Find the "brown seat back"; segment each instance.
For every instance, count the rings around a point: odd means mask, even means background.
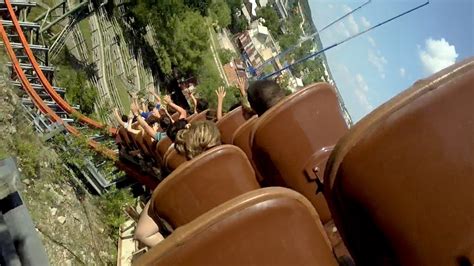
[[[133,149],[133,144],[131,140],[130,141],[129,137],[127,133],[127,130],[123,127],[119,127],[118,129],[118,133],[122,142],[122,144],[123,146],[128,148],[129,149]]]
[[[150,136],[145,132],[143,135],[143,140],[144,144],[146,147],[148,151],[152,157],[156,157],[155,153],[156,147],[155,148],[156,142],[155,143],[154,138]]]
[[[164,162],[164,156],[168,150],[168,149],[172,143],[171,139],[167,137],[163,137],[158,143],[156,148],[157,150],[157,155],[159,156],[161,164],[162,163]]]
[[[233,135],[232,140],[232,144],[242,149],[247,156],[255,170],[257,179],[259,182],[263,182],[263,178],[259,172],[257,168],[256,168],[252,158],[252,153],[250,141],[250,137],[254,126],[256,122],[258,117],[256,115],[254,116],[248,120],[237,129]]]
[[[186,118],[186,119],[189,123],[194,117],[198,115],[199,114],[195,113],[191,115]]]
[[[448,68],[427,79],[417,82],[410,88],[375,110],[355,125],[336,147],[328,162],[325,176],[326,194],[337,226],[357,265],[472,265],[474,261],[474,116],[473,110],[474,88],[474,58]]]
[[[144,132],[140,131],[141,132],[135,133],[137,134],[129,132],[138,148],[141,151],[142,155],[149,156],[149,152],[144,142],[143,136]]]
[[[206,117],[208,110],[204,110],[206,111],[203,111],[195,115],[193,115],[193,117],[188,120],[189,122],[190,123],[198,121],[202,121],[206,120]]]
[[[308,201],[299,193],[283,188],[274,187],[251,191],[227,202],[202,215],[193,221],[177,229],[167,238],[138,259],[133,265],[260,265],[264,266],[283,265],[299,266],[303,265],[336,266],[337,262],[334,258],[317,213]]]
[[[348,128],[340,110],[340,105],[334,88],[326,83],[318,83],[307,87],[289,96],[266,112],[257,121],[253,132],[252,153],[253,159],[263,177],[268,180],[270,184],[292,188],[306,196],[314,205],[324,224],[331,219],[329,209],[322,193],[316,194],[318,187],[316,178],[322,182],[325,164],[330,152],[341,136],[347,132]],[[319,173],[314,173],[312,169],[317,169]]]
[[[221,145],[210,150],[187,162],[171,173],[154,191],[151,202],[150,211],[169,222],[175,228],[189,222],[205,212],[230,199],[246,192],[259,188],[254,172],[248,160],[245,155],[239,148],[229,145]]]
[[[133,149],[140,149],[140,147],[136,140],[134,139],[136,138],[135,134],[132,133],[128,131],[126,131],[126,133]]]
[[[238,128],[243,124],[244,124],[246,120],[242,111],[242,107],[238,107],[225,115],[221,120],[216,123],[217,127],[218,127],[221,134],[221,139],[222,143],[227,144],[232,144],[232,139],[233,135]]]
[[[176,169],[182,164],[187,161],[184,155],[178,153],[176,149],[174,148],[168,150],[164,157],[164,165],[166,169],[170,172],[174,171]]]

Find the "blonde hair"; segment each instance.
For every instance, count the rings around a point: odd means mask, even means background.
[[[176,135],[174,148],[176,149],[179,154],[185,154],[185,136],[188,130],[189,129],[182,129],[178,131]]]
[[[199,121],[192,123],[190,128],[184,133],[185,145],[185,152],[187,159],[191,159],[212,148],[221,144],[221,140],[220,133],[215,123],[208,121]]]

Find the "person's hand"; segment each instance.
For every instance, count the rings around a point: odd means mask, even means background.
[[[242,95],[245,96],[246,94],[247,88],[246,84],[246,80],[243,77],[239,76],[238,75],[237,84],[237,85]]]
[[[138,115],[139,111],[139,110],[138,106],[134,103],[132,103],[130,108],[132,113],[134,114],[132,115]]]
[[[222,86],[218,88],[215,92],[218,98],[218,100],[221,100],[222,101],[226,95],[226,90],[225,92],[224,86],[223,88]]]
[[[169,95],[165,95],[163,99],[164,103],[167,104],[171,103],[172,101],[170,96]]]

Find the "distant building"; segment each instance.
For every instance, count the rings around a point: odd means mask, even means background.
[[[246,58],[248,62],[252,67],[256,68],[266,61],[277,55],[279,52],[279,46],[275,42],[269,32],[268,28],[262,25],[262,20],[256,20],[251,23],[249,30],[242,33],[237,37],[237,41],[241,50],[243,51]]]
[[[250,23],[256,19],[257,19],[257,11],[259,8],[266,7],[268,3],[268,0],[245,0],[243,2],[241,10],[242,10],[242,13],[249,23]]]
[[[259,0],[258,3],[259,3],[259,7],[266,7],[268,3],[268,0]]]
[[[228,80],[230,85],[238,86],[239,77],[241,79],[247,80],[247,77],[245,68],[242,61],[238,59],[236,59],[230,62],[230,63],[223,66],[225,74]]]

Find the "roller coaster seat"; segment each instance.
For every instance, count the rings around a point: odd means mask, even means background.
[[[143,136],[143,140],[144,144],[152,157],[155,158],[157,157],[157,154],[155,153],[156,149],[156,144],[157,144],[153,137],[150,136],[146,133],[144,133]]]
[[[256,115],[255,115],[239,127],[234,133],[232,137],[232,144],[242,149],[250,161],[256,173],[257,179],[260,184],[263,180],[263,178],[256,167],[252,159],[252,154],[250,140],[250,136],[254,126],[258,118]]]
[[[165,169],[169,172],[171,172],[178,168],[179,166],[185,162],[186,162],[186,159],[184,155],[178,153],[176,149],[172,148],[167,151],[164,157],[164,165]]]
[[[218,127],[221,134],[221,140],[223,144],[232,144],[232,137],[235,132],[241,125],[245,123],[246,120],[242,111],[242,107],[239,107],[224,115],[221,120],[216,123],[217,127]]]
[[[357,265],[474,265],[474,117],[473,107],[474,91],[474,57],[448,68],[424,80],[418,81],[410,88],[376,109],[354,126],[346,136],[339,141],[328,162],[325,177],[326,194],[335,222]]]
[[[167,238],[135,261],[133,265],[270,265],[305,265],[334,266],[338,265],[333,255],[318,215],[309,201],[299,193],[285,188],[272,187],[249,192],[232,199],[205,213],[189,223],[177,229]]]
[[[206,111],[203,111],[195,115],[193,115],[193,117],[188,120],[189,122],[190,123],[199,121],[203,121],[206,120],[206,117],[209,110],[204,110]]]
[[[132,142],[129,138],[129,136],[126,129],[122,127],[119,127],[118,130],[118,134],[121,140],[121,142],[122,146],[130,150],[132,150],[135,148]]]
[[[159,216],[167,221],[174,228],[178,227],[191,221],[200,215],[222,203],[239,195],[255,189],[259,188],[254,172],[248,160],[243,152],[237,147],[230,145],[221,145],[211,149],[191,160],[186,162],[174,171],[160,183],[153,193],[150,207],[151,217]]]
[[[289,96],[267,111],[257,120],[251,138],[253,159],[259,171],[269,184],[292,188],[307,197],[315,207],[324,224],[332,219],[323,193],[316,193],[322,190],[321,185],[326,162],[334,146],[340,138],[348,131],[348,127],[342,114],[338,98],[335,89],[327,83],[315,83]]]
[[[172,143],[171,139],[167,137],[164,137],[157,143],[156,148],[156,154],[158,161],[161,164],[163,164],[165,155]]]

